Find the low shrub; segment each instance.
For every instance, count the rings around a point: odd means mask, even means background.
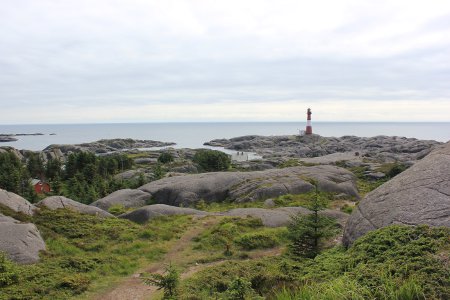
[[[220,151],[214,150],[200,149],[202,150],[197,151],[192,160],[199,165],[202,169],[208,172],[220,171],[224,171],[230,168],[231,164],[231,159],[229,155],[225,153]]]
[[[73,274],[63,277],[60,283],[61,287],[70,289],[74,294],[79,294],[87,290],[88,286],[89,288],[90,281],[89,277],[83,274],[79,274],[75,273],[77,274]]]
[[[278,239],[271,234],[266,232],[258,232],[254,233],[247,233],[240,236],[234,240],[235,243],[245,250],[261,249],[272,248],[280,244],[279,243]]]
[[[19,275],[18,270],[12,262],[8,259],[4,253],[0,252],[0,288],[16,283],[17,283]]]
[[[173,161],[174,159],[173,155],[169,152],[162,152],[159,156],[157,160],[160,163],[165,164]]]
[[[113,204],[108,210],[108,212],[116,216],[127,212],[127,210],[124,206],[123,204]]]

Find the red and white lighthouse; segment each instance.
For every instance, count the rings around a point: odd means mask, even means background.
[[[311,135],[312,133],[311,116],[312,113],[310,108],[308,108],[307,111],[307,121],[306,130],[305,134],[307,135]]]

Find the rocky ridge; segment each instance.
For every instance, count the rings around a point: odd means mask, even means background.
[[[106,210],[114,204],[120,204],[126,207],[140,207],[150,202],[178,206],[189,206],[200,201],[211,202],[222,202],[226,200],[234,202],[248,202],[262,200],[287,194],[298,194],[310,192],[315,187],[309,182],[312,178],[317,181],[319,189],[328,192],[333,192],[337,194],[344,194],[349,198],[359,199],[354,175],[345,169],[334,166],[324,166],[296,167],[248,172],[216,172],[168,177],[148,183],[136,190],[126,189],[117,191],[91,204]]]
[[[265,136],[251,135],[227,139],[218,139],[207,142],[205,145],[222,147],[233,150],[255,152],[260,155],[265,159],[296,158],[304,158],[319,157],[335,153],[352,153],[354,156],[357,151],[358,156],[375,159],[382,162],[411,161],[420,159],[427,155],[432,149],[442,143],[430,140],[420,140],[413,138],[390,136],[361,137],[353,136],[331,137],[323,137],[318,135],[304,136],[293,135],[277,136]]]

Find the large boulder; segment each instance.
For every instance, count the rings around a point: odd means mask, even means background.
[[[308,179],[316,179],[320,190],[329,192],[344,193],[351,197],[358,198],[354,175],[350,172],[344,169],[333,166],[297,167],[249,172],[221,172],[197,174],[165,178],[146,184],[138,189],[149,194],[154,202],[178,206],[182,204],[187,205],[203,200],[207,202],[220,202],[226,200],[238,202],[246,202],[266,199],[286,194],[297,194],[309,192],[314,188]]]
[[[290,223],[293,216],[298,215],[306,215],[312,212],[306,208],[302,207],[281,207],[274,209],[252,208],[241,208],[233,209],[224,213],[222,213],[219,215],[238,217],[246,217],[248,216],[261,219],[264,226],[271,227],[279,227],[286,226]],[[327,209],[320,212],[320,214],[330,217],[336,220],[341,227],[345,227],[344,226],[348,218],[348,214],[342,212],[330,210]]]
[[[10,259],[20,264],[31,264],[39,261],[39,251],[45,250],[45,243],[35,225],[31,223],[23,224],[12,218],[0,214],[0,251],[5,252]]]
[[[403,224],[410,225],[427,224],[433,226],[443,226],[450,227],[450,143],[447,143],[416,163],[410,168],[368,194],[360,203],[353,212],[346,226],[343,240],[344,244],[349,245],[359,237],[372,230],[394,224]]]
[[[37,203],[36,206],[41,207],[45,207],[52,210],[61,209],[68,209],[76,211],[80,213],[85,214],[94,215],[102,217],[114,217],[113,215],[100,208],[93,206],[86,205],[65,197],[61,196],[52,196],[44,199]]]
[[[111,206],[116,205],[122,205],[126,208],[134,208],[141,207],[147,204],[151,197],[149,193],[139,190],[126,189],[122,189],[114,192],[109,195],[94,202],[89,205],[94,206],[104,210],[108,210]]]
[[[6,191],[7,190],[0,189],[0,205],[6,206],[7,207],[15,212],[17,212],[31,216],[32,216],[37,208],[25,199],[22,197],[14,193]]]
[[[154,218],[159,216],[176,215],[206,215],[209,213],[194,209],[177,207],[161,204],[156,204],[154,205],[148,205],[134,211],[120,215],[119,218],[127,219],[137,223],[144,223]]]

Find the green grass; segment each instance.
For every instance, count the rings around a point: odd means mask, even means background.
[[[145,225],[139,225],[127,220],[112,218],[104,219],[67,210],[50,211],[43,209],[30,220],[36,224],[46,242],[47,250],[41,254],[41,261],[33,265],[17,265],[0,256],[0,299],[66,299],[80,294],[86,291],[91,291],[100,286],[104,286],[115,278],[131,274],[142,265],[161,259],[167,250],[168,242],[179,237],[193,222],[189,216],[162,217],[153,220]]]
[[[450,244],[450,228],[431,228],[427,226],[408,227],[408,226],[393,225],[385,228],[370,232],[358,240],[348,250],[342,247],[335,247],[325,251],[312,259],[295,260],[288,256],[265,258],[247,261],[231,261],[204,270],[182,283],[181,299],[224,299],[232,281],[237,277],[249,282],[254,292],[269,299],[384,299],[406,300],[421,299],[450,299],[450,272],[448,264]]]

